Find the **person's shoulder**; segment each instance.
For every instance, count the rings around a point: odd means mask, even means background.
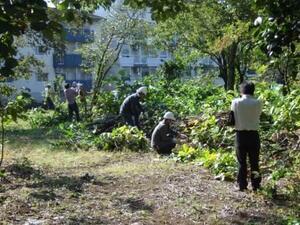
[[[130,95],[134,98],[138,98],[138,94],[136,93],[134,93]]]
[[[130,99],[135,97],[135,96],[134,92],[133,94],[131,94],[126,97],[126,99]]]
[[[232,100],[232,104],[235,104],[243,100],[242,99],[241,97],[237,97],[239,98],[235,98]]]
[[[156,126],[156,128],[159,128],[164,126],[165,125],[161,120]]]
[[[263,105],[263,101],[260,99],[255,98],[255,102],[259,105]]]

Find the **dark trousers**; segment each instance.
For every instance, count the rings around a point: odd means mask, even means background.
[[[248,183],[247,180],[247,156],[249,159],[251,171],[251,180],[252,186],[255,190],[260,187],[261,177],[259,171],[259,158],[260,144],[260,140],[259,135],[257,131],[236,131],[236,154],[239,166],[237,181],[241,190],[247,188]]]
[[[49,97],[47,97],[46,100],[46,105],[47,109],[51,109],[51,110],[55,109],[54,103],[53,102],[51,98]]]
[[[166,143],[164,144],[159,145],[161,146],[156,146],[155,149],[159,154],[164,155],[170,155],[172,153],[172,149],[175,148],[176,144],[174,143]]]
[[[127,125],[131,126],[135,126],[139,128],[140,128],[139,120],[139,116],[135,115],[137,116],[135,116],[128,114],[124,114],[122,115],[124,120]]]
[[[80,120],[79,111],[78,107],[76,102],[72,104],[68,104],[69,119],[72,121],[74,112],[75,112],[76,118],[77,122],[78,121]]]

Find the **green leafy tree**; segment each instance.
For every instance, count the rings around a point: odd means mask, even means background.
[[[95,41],[85,45],[79,50],[83,57],[83,67],[85,71],[94,75],[94,84],[91,105],[91,109],[97,102],[97,97],[101,90],[104,81],[110,71],[117,61],[124,45],[141,46],[146,44],[146,34],[149,27],[148,23],[140,19],[140,12],[132,10],[123,6],[117,6],[111,9],[109,16],[99,23],[99,27],[95,35]]]
[[[250,52],[251,48],[251,39],[248,33],[250,25],[250,18],[254,17],[250,5],[250,1],[245,1],[239,5],[237,1],[201,1],[201,3],[194,4],[190,3],[187,5],[189,10],[178,13],[176,17],[167,19],[165,22],[160,23],[156,32],[158,39],[162,46],[175,53],[175,55],[188,58],[191,60],[197,60],[201,57],[208,56],[215,61],[218,66],[220,73],[220,77],[222,77],[225,83],[225,89],[234,89],[236,68],[242,79],[249,65]]]
[[[300,2],[296,0],[281,1],[257,0],[254,4],[258,12],[256,20],[254,21],[255,29],[253,29],[257,44],[260,48],[268,57],[268,61],[266,64],[269,70],[275,73],[276,81],[284,85],[283,92],[285,94],[290,91],[290,87],[292,82],[299,78],[299,70],[300,54],[299,50],[300,24]]]
[[[13,79],[17,79],[26,75],[30,76],[33,68],[41,66],[40,62],[31,56],[26,57],[19,54],[18,50],[20,38],[25,35],[31,44],[40,43],[49,44],[56,40],[62,40],[58,37],[63,37],[63,30],[62,21],[73,21],[80,20],[84,21],[89,19],[89,12],[91,12],[100,6],[109,7],[113,1],[109,0],[87,1],[72,1],[68,0],[60,1],[53,1],[56,9],[48,8],[46,1],[42,0],[0,0],[0,88],[1,105],[0,109],[1,125],[1,156],[0,165],[2,164],[4,152],[4,144],[5,124],[10,120],[15,120],[22,115],[21,113],[24,108],[24,102],[22,96],[7,102],[7,100],[15,91],[3,82]]]
[[[271,56],[279,56],[284,52],[284,48],[288,48],[292,52],[296,52],[296,44],[299,43],[300,27],[300,1],[296,0],[257,0],[255,2],[255,6],[258,12],[257,18],[255,21],[255,25],[260,26],[256,35],[263,51],[267,53]]]

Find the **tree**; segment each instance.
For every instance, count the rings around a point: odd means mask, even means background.
[[[7,102],[4,101],[15,91],[3,82],[12,79],[17,78],[21,75],[24,75],[24,70],[29,70],[38,65],[37,60],[32,57],[22,57],[18,52],[18,44],[19,38],[25,34],[31,37],[32,44],[36,41],[46,42],[49,44],[54,41],[63,36],[63,21],[74,21],[79,19],[83,21],[88,20],[90,12],[100,6],[109,7],[113,1],[109,0],[87,1],[74,1],[70,0],[58,1],[54,1],[56,9],[49,9],[45,0],[0,0],[0,86],[0,99],[1,135],[1,151],[0,166],[2,165],[4,153],[4,145],[5,123],[10,120],[15,120],[22,115],[21,113],[24,105],[21,96],[14,100]]]
[[[96,32],[95,42],[84,45],[80,50],[84,63],[82,65],[85,71],[94,75],[94,84],[91,105],[91,109],[97,102],[97,97],[101,90],[104,81],[108,74],[119,58],[120,53],[124,45],[137,46],[146,45],[146,34],[149,26],[146,22],[140,19],[140,12],[132,10],[127,7],[121,6],[117,6],[110,10],[109,16],[100,22],[99,28]]]
[[[296,0],[255,0],[255,6],[258,12],[258,16],[256,22],[255,20],[255,25],[260,25],[256,33],[255,33],[263,51],[267,53],[271,56],[279,57],[284,52],[284,48],[288,48],[292,53],[296,51],[296,44],[299,43],[300,37],[300,1]]]
[[[248,33],[250,25],[248,21],[253,15],[250,5],[250,1],[245,1],[242,3],[237,4],[237,1],[203,1],[197,4],[189,4],[187,11],[180,12],[175,18],[170,18],[163,22],[159,23],[156,35],[164,47],[178,55],[190,58],[192,60],[198,60],[199,57],[208,56],[215,61],[218,66],[220,73],[220,77],[222,77],[225,83],[225,89],[234,89],[236,68],[239,72],[241,81],[249,65],[244,62],[248,61],[251,43],[251,39]],[[171,26],[173,29],[169,29]]]
[[[258,12],[254,24],[257,28],[253,29],[257,44],[260,48],[268,57],[268,68],[276,74],[276,81],[284,85],[283,92],[284,94],[290,91],[290,84],[299,74],[299,70],[300,54],[299,50],[300,30],[300,1],[296,0],[287,0],[283,1],[279,0],[272,1],[268,0],[259,0],[255,2],[255,6]]]

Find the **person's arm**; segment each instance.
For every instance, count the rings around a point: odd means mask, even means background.
[[[131,100],[130,98],[131,113],[132,111],[133,115],[137,117],[141,112],[141,106],[138,98],[132,98]]]
[[[185,139],[188,137],[186,135],[178,132],[174,130],[170,130],[172,131],[172,135],[175,137],[182,138],[180,139]]]
[[[235,107],[235,101],[233,100],[231,104],[231,111],[233,111],[234,113]]]
[[[64,96],[66,100],[67,99],[67,95],[66,90],[62,91],[64,92]]]
[[[173,134],[172,130],[165,126],[161,127],[159,131],[161,138],[162,141],[165,142],[172,142],[174,137],[176,137]]]
[[[259,113],[261,116],[262,112],[263,104],[261,100],[259,100]]]
[[[231,106],[231,111],[229,112],[227,124],[229,126],[234,126],[235,124],[235,112],[234,114],[235,110],[236,105],[235,107],[235,102],[233,99]]]

